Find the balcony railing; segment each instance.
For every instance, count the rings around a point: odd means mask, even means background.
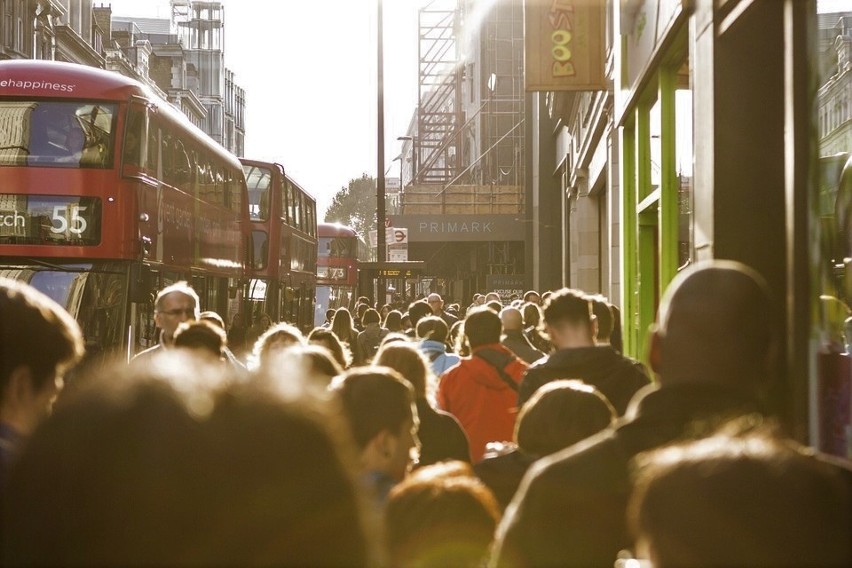
[[[453,185],[441,192],[440,185],[408,185],[400,197],[400,210],[402,215],[429,214],[515,214],[524,213],[524,186],[490,185]]]

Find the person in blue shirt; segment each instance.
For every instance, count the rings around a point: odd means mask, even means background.
[[[447,324],[439,316],[429,316],[419,320],[416,330],[417,337],[419,341],[418,349],[430,360],[431,369],[435,376],[439,377],[448,369],[459,363],[460,357],[454,353],[448,352],[446,342],[449,331]]]

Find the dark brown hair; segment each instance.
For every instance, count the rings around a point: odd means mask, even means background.
[[[378,365],[385,366],[393,369],[412,384],[416,399],[422,399],[426,397],[427,376],[429,372],[429,366],[425,358],[415,345],[408,342],[397,341],[382,346],[376,356],[374,363]]]
[[[557,380],[546,384],[539,388],[524,405],[519,413],[515,434],[516,442],[523,451],[534,456],[545,456],[572,445],[608,427],[616,419],[616,412],[607,399],[597,390],[581,381],[573,380]]]
[[[84,344],[79,325],[61,306],[44,294],[27,284],[0,277],[0,399],[5,392],[7,383],[14,370],[24,365],[30,369],[34,389],[39,391],[53,378],[55,373],[78,362],[84,354]]]
[[[149,364],[108,368],[88,387],[55,411],[30,440],[10,478],[5,497],[4,560],[13,565],[262,565],[362,565],[371,564],[367,526],[356,488],[353,456],[343,447],[345,431],[335,413],[305,393],[290,401],[258,381],[238,382],[227,365],[209,365],[187,353],[171,350],[151,359]]]
[[[500,516],[499,507],[492,493],[483,483],[473,476],[469,465],[462,462],[446,462],[419,469],[391,490],[385,513],[389,562],[393,566],[415,566],[432,567],[455,566],[480,566],[488,551]]]
[[[387,367],[372,366],[352,369],[343,374],[332,386],[350,426],[353,438],[359,449],[364,449],[373,438],[383,430],[398,434],[406,421],[412,418],[412,404],[414,400],[414,393],[411,385],[396,371]]]

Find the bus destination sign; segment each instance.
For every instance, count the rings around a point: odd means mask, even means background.
[[[72,246],[94,246],[101,243],[101,198],[89,197],[7,194],[0,196],[0,244]]]

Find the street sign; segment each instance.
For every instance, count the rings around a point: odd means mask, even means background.
[[[509,302],[512,296],[522,297],[525,291],[526,277],[522,274],[516,275],[486,275],[486,287],[488,292],[495,292],[499,294],[504,305]]]
[[[408,245],[408,228],[396,228],[390,227],[385,229],[385,240],[387,245],[399,245],[401,244]],[[370,247],[377,247],[377,237],[378,231],[376,230],[369,231]]]
[[[385,228],[385,238],[386,244],[397,244],[395,233],[393,228]],[[377,245],[378,236],[378,230],[370,230],[369,233],[370,246],[374,249]]]

